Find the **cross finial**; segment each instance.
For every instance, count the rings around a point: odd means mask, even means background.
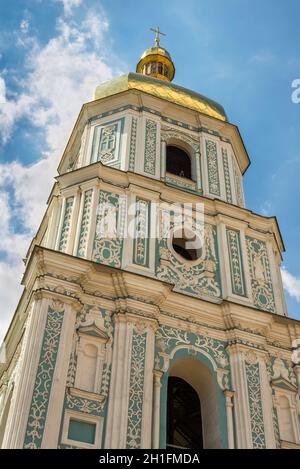
[[[159,35],[167,36],[166,35],[166,34],[160,31],[159,27],[155,28],[150,28],[150,30],[154,32],[156,34],[155,39],[156,47],[159,47],[160,39]]]

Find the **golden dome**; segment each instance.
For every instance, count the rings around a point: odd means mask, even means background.
[[[160,47],[160,35],[166,36],[164,35],[166,34],[160,31],[159,27],[150,29],[155,33],[155,46],[148,49],[143,53],[138,63],[136,68],[136,72],[139,73],[166,81],[172,81],[175,75],[175,69],[174,64],[169,53],[164,48]]]
[[[133,89],[140,91],[176,104],[199,112],[200,113],[205,114],[223,121],[227,120],[226,114],[223,107],[216,102],[200,94],[185,88],[166,81],[136,73],[130,73],[113,79],[102,84],[97,87],[95,93],[95,100],[100,99],[127,91]]]
[[[175,75],[175,67],[170,55],[167,50],[157,45],[146,50],[142,55],[138,63],[136,68],[136,72],[156,78],[167,81],[172,81]]]

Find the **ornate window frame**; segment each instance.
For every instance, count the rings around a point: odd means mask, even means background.
[[[105,345],[109,339],[106,333],[101,330],[97,327],[93,325],[79,328],[78,331],[77,356],[77,365],[74,385],[76,389],[84,392],[85,393],[100,394],[102,375],[103,369],[103,365],[105,361]],[[84,347],[89,344],[94,346],[97,348],[96,367],[97,372],[95,377],[93,390],[88,390],[82,389],[80,384],[81,378],[81,368],[78,366],[80,362],[80,358],[83,352]]]
[[[202,175],[200,157],[200,141],[188,134],[171,127],[163,126],[161,129],[161,178],[165,180],[168,175],[171,177],[180,181],[184,181],[184,184],[192,190],[202,191]],[[187,178],[181,178],[166,171],[166,147],[169,145],[176,146],[186,152],[189,156],[191,160],[191,180]]]

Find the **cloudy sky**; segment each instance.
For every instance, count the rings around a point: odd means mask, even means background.
[[[0,340],[4,335],[21,293],[20,280],[24,267],[22,260],[44,212],[46,199],[52,185],[59,159],[82,103],[90,100],[97,84],[127,71],[134,71],[139,56],[153,41],[149,28],[158,25],[167,34],[162,43],[171,53],[176,66],[175,82],[213,98],[224,106],[231,121],[239,126],[251,159],[252,164],[245,177],[246,205],[254,211],[269,216],[277,214],[286,248],[283,265],[283,277],[290,316],[300,318],[300,219],[299,214],[300,192],[300,105],[292,102],[292,82],[300,77],[300,54],[299,50],[300,0],[184,0],[162,0],[158,2],[126,0],[0,0],[0,315]]]

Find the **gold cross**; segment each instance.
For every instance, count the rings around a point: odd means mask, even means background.
[[[160,39],[159,35],[167,36],[166,35],[166,34],[160,31],[159,27],[155,28],[154,30],[154,28],[150,28],[151,31],[155,32],[156,35],[155,40],[156,46],[159,47]]]

